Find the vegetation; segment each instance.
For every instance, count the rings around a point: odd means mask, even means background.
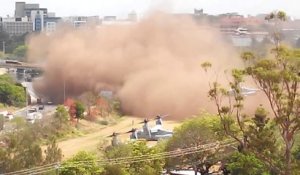
[[[0,173],[4,173],[24,169],[31,168],[36,166],[40,166],[46,164],[60,161],[62,157],[60,149],[57,146],[55,141],[50,142],[45,153],[45,157],[43,157],[41,146],[41,138],[43,137],[39,131],[39,126],[35,125],[27,125],[24,123],[18,123],[23,126],[16,127],[18,128],[14,132],[10,132],[6,134],[1,138],[1,142],[5,145],[0,146]]]
[[[174,130],[174,134],[172,138],[168,141],[166,147],[166,151],[173,151],[179,149],[183,149],[197,146],[214,142],[222,138],[222,133],[221,124],[219,120],[216,116],[208,115],[209,114],[204,114],[200,116],[186,121],[179,127]],[[217,154],[218,150],[210,151],[212,150],[208,151],[196,153],[190,155],[186,155],[174,158],[167,159],[166,167],[169,169],[183,168],[188,166],[193,168],[196,172],[203,167],[206,167],[200,171],[207,171],[210,167],[210,166],[219,161],[213,158]]]
[[[97,158],[95,155],[96,154],[88,153],[83,151],[78,153],[74,156],[74,157],[66,161],[62,164],[62,169],[60,170],[60,174],[63,175],[72,175],[77,174],[84,175],[99,174],[100,170],[101,170],[99,166],[98,166],[96,162]],[[77,164],[78,161],[87,161],[90,163]]]
[[[75,115],[76,120],[77,118],[77,122],[78,124],[79,120],[84,118],[85,107],[84,106],[81,102],[77,101],[75,103],[75,112],[76,110]]]
[[[26,45],[20,45],[18,46],[14,49],[13,54],[16,58],[18,60],[24,60],[24,57],[25,59],[27,53],[27,49],[28,49]]]
[[[245,61],[246,69],[236,69],[232,70],[232,80],[229,84],[234,93],[230,94],[215,81],[208,94],[215,103],[217,107],[219,116],[225,132],[229,136],[239,142],[239,151],[247,155],[251,153],[268,167],[269,171],[274,171],[279,174],[289,175],[296,172],[292,170],[293,164],[292,149],[294,145],[296,135],[300,129],[299,116],[300,103],[299,88],[300,50],[284,47],[280,42],[281,37],[277,32],[275,27],[274,39],[275,46],[271,51],[273,58],[261,58],[256,56],[250,52],[243,53],[241,57]],[[258,109],[255,116],[252,121],[248,122],[249,117],[243,113],[243,107],[244,97],[242,93],[240,85],[244,80],[244,76],[250,76],[263,91],[271,106],[272,114],[275,118],[271,123],[275,123],[274,127],[270,126],[266,111],[261,108]],[[281,20],[285,20],[285,14],[281,12],[270,13],[268,20],[275,20],[275,25]],[[282,140],[281,146],[277,146],[279,140],[274,136],[275,128]],[[229,101],[228,105],[221,102],[224,97],[228,97]]]
[[[107,158],[113,158],[141,156],[150,155],[158,153],[162,151],[160,146],[158,146],[150,148],[146,145],[146,142],[142,141],[138,141],[136,142],[131,142],[127,144],[123,144],[116,146],[111,146],[106,149],[104,153],[104,157]],[[164,164],[164,160],[143,160],[145,161],[134,162],[129,164],[109,166],[105,167],[105,170],[110,171],[115,171],[125,172],[125,174],[147,175],[160,175]],[[103,174],[106,174],[109,173],[104,171]]]
[[[6,74],[2,75],[0,75],[0,102],[6,105],[13,106],[21,107],[25,105],[26,97],[24,88],[19,84],[16,84],[10,76]]]
[[[25,46],[25,42],[27,35],[28,34],[26,34],[19,36],[10,36],[6,33],[2,31],[0,31],[0,41],[1,45],[0,49],[2,52],[3,53],[2,43],[5,42],[5,54],[7,55],[4,55],[1,57],[1,53],[0,55],[0,59],[1,58],[5,58],[8,57],[11,59],[16,59],[21,61],[25,61],[25,56],[27,51],[27,47]]]

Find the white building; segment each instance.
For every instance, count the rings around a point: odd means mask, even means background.
[[[44,27],[44,11],[40,10],[32,10],[31,13],[31,20],[33,24],[33,31],[43,31]]]

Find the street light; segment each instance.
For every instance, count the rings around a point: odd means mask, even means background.
[[[5,55],[5,41],[3,41],[3,52]]]
[[[63,103],[65,103],[66,92],[65,91],[65,79],[64,77],[63,86],[63,97],[64,99]]]

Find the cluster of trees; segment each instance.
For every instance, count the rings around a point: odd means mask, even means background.
[[[61,161],[62,157],[61,150],[57,146],[56,141],[54,137],[50,137],[46,134],[49,134],[49,130],[45,127],[38,123],[32,125],[28,125],[22,118],[15,118],[14,121],[17,127],[15,128],[13,132],[8,132],[0,136],[1,145],[0,148],[0,173],[5,173],[14,171],[21,170],[56,162]],[[43,152],[42,145],[42,141],[46,142],[46,148]]]
[[[275,46],[271,51],[272,57],[264,58],[258,56],[251,52],[244,52],[241,56],[245,64],[245,69],[232,69],[232,81],[228,84],[234,92],[232,96],[217,82],[212,82],[209,95],[216,105],[218,110],[218,113],[226,135],[239,142],[239,153],[231,160],[237,160],[238,162],[230,167],[241,165],[241,162],[252,162],[253,167],[248,166],[249,170],[245,171],[241,170],[237,170],[235,174],[281,174],[285,175],[296,174],[300,174],[298,169],[299,163],[293,153],[296,138],[299,134],[300,126],[300,96],[299,92],[300,76],[300,50],[286,47],[280,43],[281,39],[276,25],[278,21],[285,20],[285,12],[279,12],[271,13],[268,20],[274,20],[275,25],[274,30],[273,42]],[[259,87],[265,95],[269,102],[271,110],[269,114],[262,106],[258,107],[255,115],[249,122],[249,117],[243,113],[244,99],[240,85],[246,77],[250,77]],[[212,64],[204,63],[202,66],[207,70]],[[222,103],[225,97],[228,99],[228,103]],[[273,118],[268,117],[269,115]]]
[[[5,105],[21,107],[25,105],[26,97],[25,93],[25,89],[22,86],[22,85],[15,83],[15,82],[9,75],[5,74],[4,75],[0,75],[0,102],[4,104]]]
[[[76,121],[78,124],[79,120],[84,118],[85,116],[85,106],[79,101],[74,100],[69,98],[69,99],[66,100],[64,104],[68,109],[68,112],[70,117],[70,121],[72,121],[76,120]]]
[[[6,32],[2,31],[0,31],[0,41],[1,45],[0,50],[3,52],[0,52],[0,59],[3,58],[10,57],[8,58],[16,59],[21,61],[25,61],[25,59],[27,52],[27,47],[25,43],[25,42],[27,35],[28,34],[26,34],[19,36],[9,36]],[[2,45],[4,41],[5,45],[5,56],[4,54]]]
[[[119,116],[120,114],[120,102],[112,98],[107,98],[103,96],[98,96],[100,95],[94,92],[87,92],[82,95],[79,98],[85,105],[87,109],[87,119],[93,121],[97,120],[97,116],[101,116],[103,118],[116,115]]]
[[[151,175],[160,174],[162,170],[164,160],[141,161],[128,164],[112,165],[104,165],[99,164],[97,160],[121,158],[122,157],[129,157],[145,155],[150,155],[158,153],[162,151],[162,147],[157,146],[150,148],[146,145],[146,142],[142,141],[140,142],[133,142],[126,144],[122,144],[114,147],[110,146],[102,150],[102,156],[96,156],[95,154],[86,152],[80,152],[72,158],[62,163],[61,166],[60,174],[64,175],[83,174],[87,174],[116,175],[128,175],[132,174],[141,175]],[[86,161],[90,163],[88,163],[78,164],[78,161]]]

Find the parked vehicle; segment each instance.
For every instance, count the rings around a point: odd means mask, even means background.
[[[44,105],[39,105],[38,109],[40,110],[44,110]]]
[[[5,117],[6,119],[11,120],[14,118],[13,114],[12,113],[8,113]]]

